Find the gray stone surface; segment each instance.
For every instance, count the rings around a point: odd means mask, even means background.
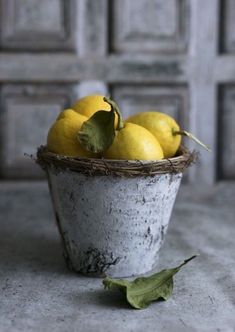
[[[62,255],[62,250],[55,224],[46,184],[38,182],[28,183],[16,183],[0,182],[0,207],[1,213],[0,236],[0,331],[103,331],[133,331],[137,332],[148,331],[235,331],[235,273],[234,269],[235,253],[235,229],[234,225],[235,209],[234,204],[235,186],[224,182],[206,193],[193,193],[194,187],[182,187],[175,206],[165,243],[160,253],[159,268],[174,266],[193,253],[201,253],[198,258],[182,269],[175,278],[173,297],[166,302],[153,303],[147,310],[131,310],[123,301],[120,293],[104,291],[100,279],[82,277],[67,270]]]

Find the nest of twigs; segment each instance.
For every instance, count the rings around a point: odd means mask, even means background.
[[[70,157],[56,154],[48,151],[45,146],[38,148],[36,161],[43,169],[47,170],[49,167],[58,170],[68,170],[85,174],[92,176],[97,175],[102,175],[133,176],[141,176],[171,173],[181,173],[193,163],[195,163],[197,159],[197,154],[195,151],[191,152],[187,149],[181,146],[176,156],[172,158],[155,161],[127,160],[118,160],[75,157]]]

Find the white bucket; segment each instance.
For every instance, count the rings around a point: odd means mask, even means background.
[[[64,247],[65,258],[70,268],[77,272],[99,276],[122,277],[130,277],[140,275],[150,271],[156,266],[159,252],[167,229],[175,199],[181,182],[182,172],[150,175],[126,176],[119,176],[112,174],[104,175],[86,174],[66,168],[56,167],[52,164],[46,164],[46,170],[57,223]]]

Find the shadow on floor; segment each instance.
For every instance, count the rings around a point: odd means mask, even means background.
[[[62,252],[63,252],[59,237],[53,236],[50,234],[46,235],[34,232],[30,233],[30,231],[26,232],[15,230],[10,231],[2,230],[0,224],[0,272],[2,269],[9,270],[17,270],[15,271],[24,270],[25,272],[28,270],[43,273],[52,272],[63,273],[67,272],[67,267],[66,267]]]
[[[122,293],[117,290],[118,291],[109,291],[104,289],[102,283],[102,279],[100,279],[100,289],[92,289],[79,292],[75,297],[73,293],[72,296],[73,300],[73,304],[84,303],[90,303],[95,306],[100,307],[102,307],[110,309],[118,309],[133,310],[130,305],[126,302],[125,297]],[[70,299],[71,301],[71,297],[70,295]]]

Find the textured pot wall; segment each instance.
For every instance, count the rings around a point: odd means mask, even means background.
[[[87,274],[106,275],[117,277],[124,277],[142,274],[151,270],[156,264],[159,250],[165,235],[175,199],[181,180],[182,174],[168,174],[143,177],[135,177],[131,178],[108,176],[89,176],[69,171],[56,172],[49,168],[48,173],[49,181],[58,227],[63,240],[66,258],[70,267],[76,271]]]

